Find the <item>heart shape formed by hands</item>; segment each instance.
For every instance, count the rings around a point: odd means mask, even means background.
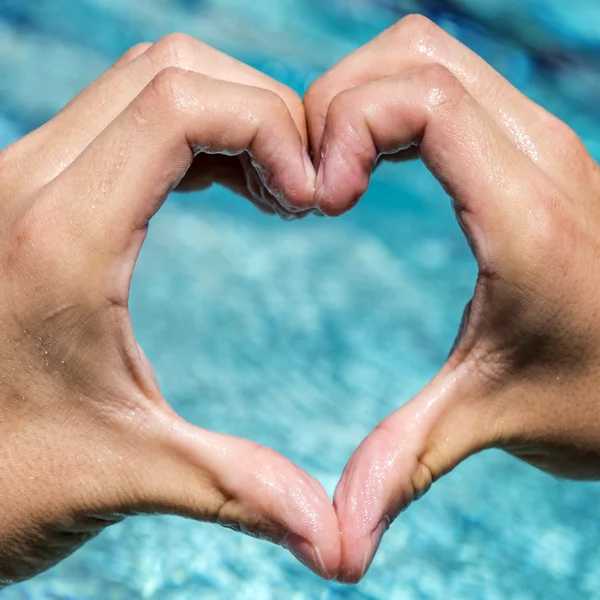
[[[32,446],[40,475],[34,493],[26,493],[16,473],[8,475],[6,511],[0,518],[0,580],[15,581],[46,568],[123,515],[164,511],[218,523],[283,544],[319,575],[354,583],[364,575],[390,522],[438,478],[477,450],[498,445],[542,468],[562,475],[597,476],[600,448],[582,405],[569,404],[568,426],[558,406],[574,389],[587,398],[578,373],[590,371],[599,352],[594,306],[574,307],[564,301],[564,285],[578,292],[585,306],[590,280],[569,272],[575,238],[581,263],[596,255],[595,239],[576,215],[570,197],[588,198],[590,184],[598,178],[597,167],[571,130],[519,93],[482,60],[426,19],[410,16],[338,64],[313,84],[303,100],[283,85],[193,39],[179,35],[136,47],[52,121],[3,152],[6,165],[21,165],[17,179],[5,178],[7,233],[0,264],[7,309],[7,343],[2,356],[10,377],[7,414],[28,422],[28,433],[7,426],[0,451],[5,464],[17,464]],[[337,487],[333,506],[320,484],[277,453],[248,442],[196,428],[180,419],[163,399],[151,367],[134,338],[127,306],[131,275],[150,220],[171,190],[201,189],[218,182],[251,199],[261,210],[292,218],[315,212],[334,216],[351,209],[366,190],[379,158],[405,159],[419,156],[452,197],[458,218],[477,259],[481,271],[453,353],[430,385],[376,428],[353,454]],[[18,375],[23,364],[35,365],[36,378]],[[584,208],[593,215],[600,209],[591,200]],[[25,158],[36,155],[35,169]],[[64,474],[57,489],[56,472]]]

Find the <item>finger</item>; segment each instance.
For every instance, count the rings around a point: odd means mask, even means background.
[[[300,561],[322,577],[330,579],[336,576],[339,568],[340,550],[338,522],[331,502],[320,484],[289,461],[272,450],[248,441],[229,437],[199,429],[181,421],[172,422],[167,417],[168,427],[167,445],[173,453],[165,459],[155,458],[148,473],[143,472],[138,497],[138,508],[144,512],[165,512],[184,515],[199,520],[213,522],[282,545],[290,550]]]
[[[237,155],[248,153],[264,187],[276,198],[302,205],[311,205],[315,187],[307,170],[308,160],[300,136],[286,105],[279,96],[270,91],[216,80],[191,72],[170,68],[160,73],[130,105],[47,190],[47,202],[58,205],[44,212],[58,216],[57,230],[66,232],[62,216],[67,212],[72,216],[67,224],[75,243],[113,253],[123,252],[131,243],[133,231],[142,231],[168,194],[179,182],[191,164],[195,153]]]
[[[147,42],[143,42],[135,45],[126,52],[114,63],[113,68],[117,69],[124,66],[130,62],[134,60],[146,52],[152,45],[152,43]]]
[[[306,95],[305,100],[311,143],[314,152],[319,156],[327,112],[332,100],[342,91],[371,81],[388,77],[423,66],[437,64],[444,66],[458,79],[476,101],[484,108],[513,144],[523,152],[559,184],[568,190],[573,190],[574,180],[586,182],[593,170],[593,161],[578,138],[566,125],[522,94],[481,58],[428,19],[418,14],[407,17],[363,47],[349,55],[313,84]],[[580,165],[577,173],[565,173],[564,163]],[[586,158],[582,161],[572,161],[574,148],[577,154]],[[554,141],[569,138],[570,142],[562,144]]]
[[[138,514],[173,514],[220,525],[285,547],[304,564],[322,577],[330,579],[337,575],[340,564],[340,538],[337,518],[331,502],[322,486],[298,467],[276,452],[249,441],[205,430],[187,423],[175,414],[156,389],[151,395],[141,397],[138,389],[131,398],[126,410],[110,410],[103,405],[100,416],[87,413],[73,436],[65,436],[57,442],[59,452],[48,453],[64,471],[64,503],[74,508],[73,514],[84,517],[86,524],[95,515],[115,520]],[[95,444],[83,443],[83,438],[94,440]]]
[[[182,181],[176,188],[178,192],[187,192],[203,190],[208,188],[215,184],[219,184],[251,202],[257,209],[265,214],[278,215],[285,220],[292,220],[304,218],[310,211],[290,211],[280,205],[276,199],[266,191],[258,175],[251,165],[251,157],[233,157],[220,155],[200,154],[195,159]]]
[[[170,67],[176,67],[200,73],[220,80],[267,89],[277,94],[284,100],[304,141],[307,137],[302,101],[294,91],[257,70],[191,37],[181,34],[171,34],[151,45],[143,44],[134,47],[108,71],[71,102],[53,119],[34,133],[29,143],[36,146],[36,165],[32,174],[38,185],[48,182],[70,164],[129,104],[160,71]]]
[[[348,583],[357,582],[363,577],[370,565],[386,530],[401,511],[425,493],[434,482],[468,456],[492,444],[493,432],[486,426],[494,420],[482,412],[481,403],[477,404],[471,399],[479,397],[479,390],[474,390],[471,383],[472,373],[445,370],[416,397],[380,424],[362,443],[350,459],[335,492],[334,502],[341,532],[342,558],[339,580]]]
[[[455,203],[461,221],[473,239],[481,269],[496,269],[499,256],[507,263],[531,246],[531,235],[544,232],[544,204],[536,200],[541,197],[552,198],[557,195],[553,188],[545,195],[550,186],[543,174],[525,155],[517,150],[485,110],[481,108],[448,70],[438,65],[431,65],[394,77],[374,82],[348,90],[337,96],[330,106],[323,141],[323,158],[319,169],[315,201],[320,210],[329,215],[337,215],[352,207],[367,189],[371,172],[379,155],[416,146],[423,161],[442,184]],[[521,223],[522,227],[514,228],[515,221]]]

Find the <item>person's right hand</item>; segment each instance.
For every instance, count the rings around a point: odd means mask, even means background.
[[[420,157],[448,192],[479,264],[479,276],[454,349],[441,371],[423,391],[385,420],[363,442],[348,463],[334,496],[342,534],[342,564],[340,579],[349,582],[362,578],[389,523],[437,479],[478,450],[495,446],[553,474],[574,478],[600,478],[600,170],[572,130],[521,94],[485,62],[427,19],[412,15],[340,62],[312,86],[304,100],[312,147],[319,164],[315,204],[324,214],[337,215],[351,208],[368,187],[371,172],[381,156]]]
[[[331,503],[320,484],[274,451],[251,442],[200,429],[180,419],[163,399],[152,368],[135,340],[128,309],[129,281],[150,220],[172,189],[182,184],[202,188],[216,180],[252,197],[258,203],[274,201],[267,190],[291,204],[312,202],[315,173],[306,158],[302,101],[286,87],[189,37],[178,35],[133,50],[49,123],[1,152],[0,165],[0,431],[0,586],[32,576],[52,565],[109,525],[132,513],[170,513],[218,523],[282,544],[323,578],[337,575],[340,553],[338,522]]]

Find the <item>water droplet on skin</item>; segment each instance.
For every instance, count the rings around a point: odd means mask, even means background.
[[[514,118],[508,115],[501,110],[500,113],[502,119],[506,126],[509,130],[513,141],[521,151],[530,157],[532,161],[537,162],[539,161],[539,155],[538,150],[530,136],[527,133],[524,127]]]

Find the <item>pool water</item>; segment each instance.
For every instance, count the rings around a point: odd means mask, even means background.
[[[153,223],[134,278],[131,306],[137,336],[155,365],[165,396],[184,417],[203,427],[250,438],[280,451],[318,478],[331,493],[350,453],[373,426],[428,381],[445,360],[476,277],[475,264],[455,222],[447,198],[421,164],[386,165],[376,175],[371,189],[355,211],[337,220],[311,219],[290,225],[256,213],[248,204],[217,187],[200,195],[172,197]],[[110,529],[51,571],[3,592],[3,598],[103,600],[144,599],[428,600],[432,599],[491,600],[574,600],[600,598],[600,485],[557,481],[495,450],[468,460],[399,518],[387,535],[367,578],[355,588],[320,581],[279,548],[211,526],[172,517],[136,517]],[[600,158],[600,118],[596,109],[600,82],[600,4],[597,0],[565,2],[561,0],[422,0],[157,0],[0,0],[0,142],[5,145],[45,120],[132,44],[176,30],[188,32],[254,65],[302,92],[318,74],[411,9],[425,12],[480,53],[513,82],[577,129],[596,158]]]

